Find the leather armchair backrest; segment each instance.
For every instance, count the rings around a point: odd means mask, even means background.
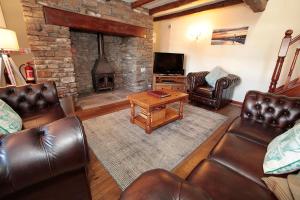
[[[29,116],[33,115],[41,110],[48,108],[57,104],[59,104],[59,101],[55,84],[54,82],[46,82],[44,83],[36,84],[20,86],[20,87],[11,86],[0,88],[0,98],[13,108],[21,117],[25,116]]]
[[[285,96],[276,95],[269,93],[264,93],[256,91],[249,91],[246,95],[243,105],[241,114],[241,118],[244,119],[253,120],[257,122],[261,123],[265,125],[270,125],[277,128],[288,129],[294,126],[296,120],[300,119],[300,98],[289,97]]]

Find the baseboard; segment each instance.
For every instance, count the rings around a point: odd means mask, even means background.
[[[230,104],[240,107],[242,107],[242,105],[243,103],[238,101],[232,100],[231,100]]]

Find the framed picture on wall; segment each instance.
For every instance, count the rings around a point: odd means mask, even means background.
[[[233,28],[219,29],[215,29],[213,32],[212,36],[211,45],[244,45],[245,43],[249,27],[243,27],[239,28]]]

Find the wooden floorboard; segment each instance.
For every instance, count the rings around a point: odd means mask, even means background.
[[[201,106],[201,107],[220,114],[227,116],[228,120],[222,125],[203,143],[196,149],[184,160],[175,168],[171,171],[180,177],[185,178],[192,169],[202,160],[207,156],[210,151],[215,145],[223,135],[227,128],[230,124],[232,120],[238,116],[240,112],[240,107],[231,104],[217,111],[214,110],[208,107]],[[89,176],[90,184],[93,200],[118,200],[121,193],[121,190],[110,174],[106,170],[96,157],[94,153],[90,149],[90,153]],[[81,120],[84,120],[99,116],[118,111],[124,109],[129,108],[129,101],[123,101],[109,105],[108,105],[86,110],[80,110],[75,113]]]

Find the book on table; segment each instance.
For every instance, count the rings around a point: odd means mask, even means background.
[[[162,106],[158,107],[154,108],[154,109],[151,113],[151,122],[154,122],[158,120],[164,119],[166,114],[166,106]],[[141,108],[141,110],[139,114],[142,118],[147,119],[147,113],[146,109]]]
[[[155,97],[160,98],[162,98],[170,96],[170,94],[164,91],[158,90],[150,90],[152,91],[148,91],[147,94],[148,94]]]

